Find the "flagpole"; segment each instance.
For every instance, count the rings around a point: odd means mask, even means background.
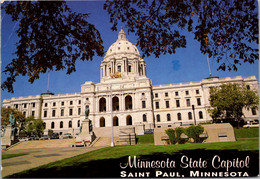
[[[110,100],[111,104],[110,102],[111,112],[111,147],[114,147],[115,146],[114,142],[113,129],[113,108],[112,93],[112,84],[110,84]]]

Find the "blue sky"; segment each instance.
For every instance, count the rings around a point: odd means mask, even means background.
[[[152,80],[153,85],[185,82],[194,81],[199,81],[209,76],[209,72],[207,62],[207,56],[202,54],[201,55],[199,43],[193,39],[194,35],[187,32],[187,48],[177,49],[176,54],[170,55],[163,55],[158,58],[151,56],[145,59],[147,66],[147,77]],[[96,57],[91,61],[77,61],[76,66],[76,71],[70,75],[66,75],[66,71],[50,71],[50,91],[56,94],[73,93],[80,92],[82,84],[86,81],[92,81],[96,83],[100,82],[100,75],[99,66],[104,57]],[[87,1],[75,2],[69,1],[67,5],[75,11],[85,13],[90,13],[89,21],[94,24],[101,34],[106,52],[110,45],[116,41],[118,32],[115,32],[110,29],[112,25],[109,22],[109,17],[106,11],[103,10],[103,1]],[[11,21],[10,16],[6,15],[2,11],[1,16],[2,22],[1,31],[2,29],[1,36],[2,70],[14,57],[13,53],[15,52],[15,44],[18,40],[15,30],[17,29],[19,24]],[[1,101],[13,97],[37,95],[47,90],[47,82],[48,74],[44,74],[32,84],[30,84],[27,77],[18,77],[14,85],[14,93],[9,93],[6,91],[1,91]],[[210,60],[212,75],[222,77],[245,76],[256,76],[258,79],[258,62],[254,64],[242,64],[242,66],[238,66],[238,72],[230,71],[217,71],[219,64],[212,59]],[[132,34],[127,34],[128,40],[134,44],[136,37]],[[118,31],[122,25],[126,32],[127,30],[123,24],[119,24]],[[2,73],[2,81],[7,77]]]

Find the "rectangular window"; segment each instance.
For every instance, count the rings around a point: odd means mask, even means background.
[[[156,102],[156,109],[159,109],[159,102]]]
[[[53,102],[53,106],[56,106],[56,102]]]
[[[175,93],[175,96],[178,96],[179,94],[177,90]]]
[[[25,102],[24,107],[25,108],[27,108],[27,104]]]
[[[201,105],[201,101],[200,98],[197,98],[197,105],[200,106]]]
[[[165,95],[165,97],[168,97],[168,92],[166,92]]]
[[[78,104],[81,104],[81,100],[80,101],[79,99]]]
[[[199,90],[196,90],[196,94],[199,94]]]
[[[178,100],[176,100],[176,107],[180,107],[180,101]]]
[[[35,111],[32,111],[32,116],[35,116]]]
[[[47,110],[45,110],[44,113],[44,117],[47,117]]]
[[[45,103],[45,107],[49,106],[48,105],[48,103]]]
[[[23,115],[26,116],[26,112],[23,112]]]
[[[189,95],[189,91],[185,91],[186,95]]]
[[[73,109],[69,109],[69,115],[72,116],[73,114]]]
[[[35,107],[35,103],[32,103],[32,107],[34,108]]]
[[[81,108],[78,108],[78,115],[82,114],[81,113]]]
[[[187,107],[190,107],[190,99],[186,99]]]
[[[64,101],[62,101],[61,104],[61,106],[64,106]]]
[[[118,68],[118,72],[121,72],[121,66],[119,64]]]
[[[70,105],[73,105],[73,101],[70,101]]]
[[[155,93],[155,98],[158,98],[158,93]]]
[[[64,116],[64,109],[61,109],[61,116]]]
[[[128,68],[128,72],[131,72],[131,65],[129,65]]]
[[[18,104],[16,104],[14,105],[16,109],[18,108]]]
[[[169,108],[170,107],[169,102],[170,101],[165,101],[166,103],[166,108]]]
[[[247,89],[250,90],[250,85],[246,85]]]
[[[142,101],[142,108],[146,108],[146,101]]]
[[[251,111],[252,111],[252,115],[257,115],[256,112],[256,108],[252,108]]]
[[[56,117],[55,116],[56,111],[54,110],[52,110],[52,117]]]

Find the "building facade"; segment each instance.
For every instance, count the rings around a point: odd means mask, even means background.
[[[3,107],[9,107],[16,108],[21,111],[26,117],[31,116],[43,119],[45,126],[45,133],[50,129],[61,134],[68,132],[74,134],[78,133],[82,121],[85,117],[85,109],[87,105],[90,109],[89,117],[92,121],[94,131],[97,136],[107,136],[113,124],[116,133],[119,128],[123,128],[128,126],[135,127],[137,134],[143,134],[145,130],[157,127],[170,127],[195,123],[207,122],[212,120],[207,110],[210,106],[209,99],[209,91],[210,87],[219,86],[224,83],[245,83],[249,89],[258,90],[258,83],[256,77],[240,77],[242,76],[224,78],[212,77],[196,82],[162,85],[152,85],[152,81],[146,76],[146,65],[135,45],[127,40],[125,32],[121,29],[116,42],[110,46],[100,66],[100,83],[95,83],[88,81],[81,85],[81,92],[69,94],[61,94],[55,95],[51,93],[45,93],[40,95],[7,99],[3,99]],[[258,119],[258,111],[251,111],[244,110],[245,120]]]

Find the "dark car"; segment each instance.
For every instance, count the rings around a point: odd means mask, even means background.
[[[59,139],[59,134],[57,133],[53,133],[51,137],[51,139]]]

